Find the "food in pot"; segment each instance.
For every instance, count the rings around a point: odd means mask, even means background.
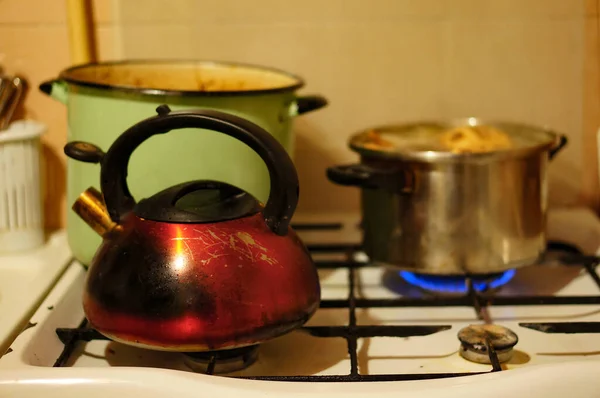
[[[377,131],[371,130],[367,134],[364,145],[366,149],[367,148],[377,150],[390,149],[396,146],[393,143],[383,138]]]
[[[448,130],[441,135],[441,143],[446,149],[454,153],[482,153],[513,148],[513,144],[509,136],[505,133],[499,130],[489,126],[462,126]]]
[[[362,146],[367,149],[382,151],[387,151],[399,149],[413,151],[430,151],[449,152],[458,154],[469,153],[484,153],[514,148],[515,144],[507,133],[491,126],[481,125],[477,126],[461,126],[448,129],[442,129],[438,126],[419,127],[404,131],[400,133],[374,130],[369,131],[362,137]]]
[[[299,82],[296,77],[262,68],[212,63],[166,63],[157,62],[155,63],[110,63],[74,68],[68,71],[69,77],[76,81],[90,84],[145,89],[205,92],[225,92],[267,90],[292,86]]]

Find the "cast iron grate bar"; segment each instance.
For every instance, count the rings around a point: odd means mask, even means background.
[[[588,262],[584,264],[585,267],[588,272],[598,287],[600,288],[600,278],[597,273],[595,268],[598,264],[597,260],[593,262]]]
[[[357,378],[359,374],[358,371],[357,338],[356,318],[355,291],[355,267],[349,267],[349,300],[349,314],[348,335],[346,337],[350,359],[350,374],[351,378]]]
[[[309,251],[313,253],[342,253],[359,251],[362,247],[358,244],[307,244],[306,246]]]
[[[467,288],[467,294],[476,313],[477,318],[487,324],[492,324],[493,322],[489,314],[487,303],[480,293],[475,289],[472,278],[468,277],[466,280]],[[486,339],[487,352],[492,366],[492,372],[502,371],[499,359],[495,350],[488,336]]]
[[[371,266],[367,263],[358,262],[343,260],[324,260],[316,262],[317,269],[337,269],[345,267],[359,268],[364,267]]]
[[[600,333],[600,322],[549,322],[547,323],[519,323],[519,326],[550,334],[583,334],[587,333],[594,334]]]
[[[474,287],[472,279],[468,277],[465,282],[467,285],[467,296],[469,300],[471,305],[474,309],[477,317],[481,320],[486,320],[485,308],[486,304],[481,298]]]
[[[596,304],[600,304],[600,296],[519,296],[515,297],[499,297],[487,298],[488,305],[501,306],[539,305],[577,305]]]
[[[349,382],[404,381],[426,380],[469,376],[485,374],[490,372],[473,372],[471,373],[445,373],[401,374],[385,374],[363,375],[359,374],[355,376],[345,375],[331,375],[309,376],[235,376],[234,378],[253,380],[272,381],[297,382]]]
[[[593,265],[598,265],[599,257],[594,255],[576,254],[566,254],[559,258],[560,262],[564,265],[584,265],[588,264]]]
[[[472,300],[468,297],[451,298],[414,299],[408,298],[387,298],[377,299],[357,298],[355,301],[356,308],[387,308],[410,307],[447,307],[472,306]],[[555,305],[587,305],[600,304],[600,296],[520,296],[512,297],[505,296],[501,297],[484,297],[486,305],[501,306]],[[323,299],[319,307],[332,309],[339,308],[347,308],[349,304],[347,299]]]
[[[582,251],[576,246],[572,244],[564,242],[553,240],[547,241],[547,247],[549,251],[558,251],[575,255],[582,255]]]
[[[94,340],[109,340],[94,329],[85,326],[87,322],[84,320],[79,328],[60,328],[56,329],[56,333],[63,344],[68,344],[68,342],[75,340],[88,342]]]
[[[503,370],[500,363],[499,359],[495,350],[489,339],[490,338],[486,338],[486,345],[488,353],[492,366],[492,372],[496,372],[501,371]]]
[[[405,326],[385,325],[381,326],[359,325],[352,328],[341,326],[319,326],[307,327],[301,328],[314,337],[338,337],[349,338],[353,336],[357,338],[374,337],[403,337],[425,336],[451,329],[450,325]]]
[[[68,360],[72,355],[76,347],[78,342],[80,341],[77,334],[74,333],[69,336],[64,341],[59,334],[59,339],[63,342],[64,346],[63,350],[53,365],[53,367],[62,367],[66,365]],[[87,320],[85,318],[80,324],[78,329],[83,328],[87,324]],[[58,329],[57,332],[58,335]]]
[[[335,230],[339,230],[343,228],[343,223],[292,223],[291,227],[297,231],[322,231]]]
[[[205,372],[209,375],[214,375],[214,371],[216,364],[216,355],[211,356],[211,357],[207,366],[207,372]]]

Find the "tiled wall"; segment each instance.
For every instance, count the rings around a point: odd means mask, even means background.
[[[302,75],[308,83],[304,91],[325,94],[331,102],[327,109],[298,118],[296,125],[297,141],[296,158],[302,185],[301,211],[345,211],[355,209],[359,199],[356,191],[331,185],[323,175],[328,165],[357,159],[346,147],[346,138],[354,131],[377,124],[425,118],[441,118],[473,115],[547,125],[570,136],[570,146],[552,164],[551,195],[552,203],[594,202],[598,189],[594,130],[597,126],[598,68],[598,0],[306,0],[298,3],[278,0],[114,0],[94,1],[100,59],[129,58],[197,58],[249,62],[279,67]],[[36,86],[43,79],[52,77],[69,64],[63,0],[5,0],[0,2],[0,63],[23,73]],[[65,109],[60,105],[32,91],[28,104],[29,115],[45,120],[51,127],[47,140],[60,176],[60,147],[64,144]],[[51,226],[62,221],[61,205],[54,196],[49,204]],[[53,4],[51,12],[42,11],[41,4]]]

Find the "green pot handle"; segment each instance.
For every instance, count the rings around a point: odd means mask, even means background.
[[[39,90],[62,103],[65,104],[67,103],[68,95],[68,85],[65,81],[58,79],[54,79],[43,82],[39,86]]]
[[[295,116],[307,113],[324,107],[328,105],[328,100],[324,97],[320,95],[307,95],[305,96],[301,96],[296,98],[292,105],[290,112],[290,116]]]

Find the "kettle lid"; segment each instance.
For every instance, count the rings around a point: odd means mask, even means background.
[[[178,223],[206,223],[230,220],[244,217],[258,212],[263,208],[252,195],[226,183],[207,180],[201,180],[178,184],[140,201],[135,205],[134,214],[144,219],[161,222]]]

